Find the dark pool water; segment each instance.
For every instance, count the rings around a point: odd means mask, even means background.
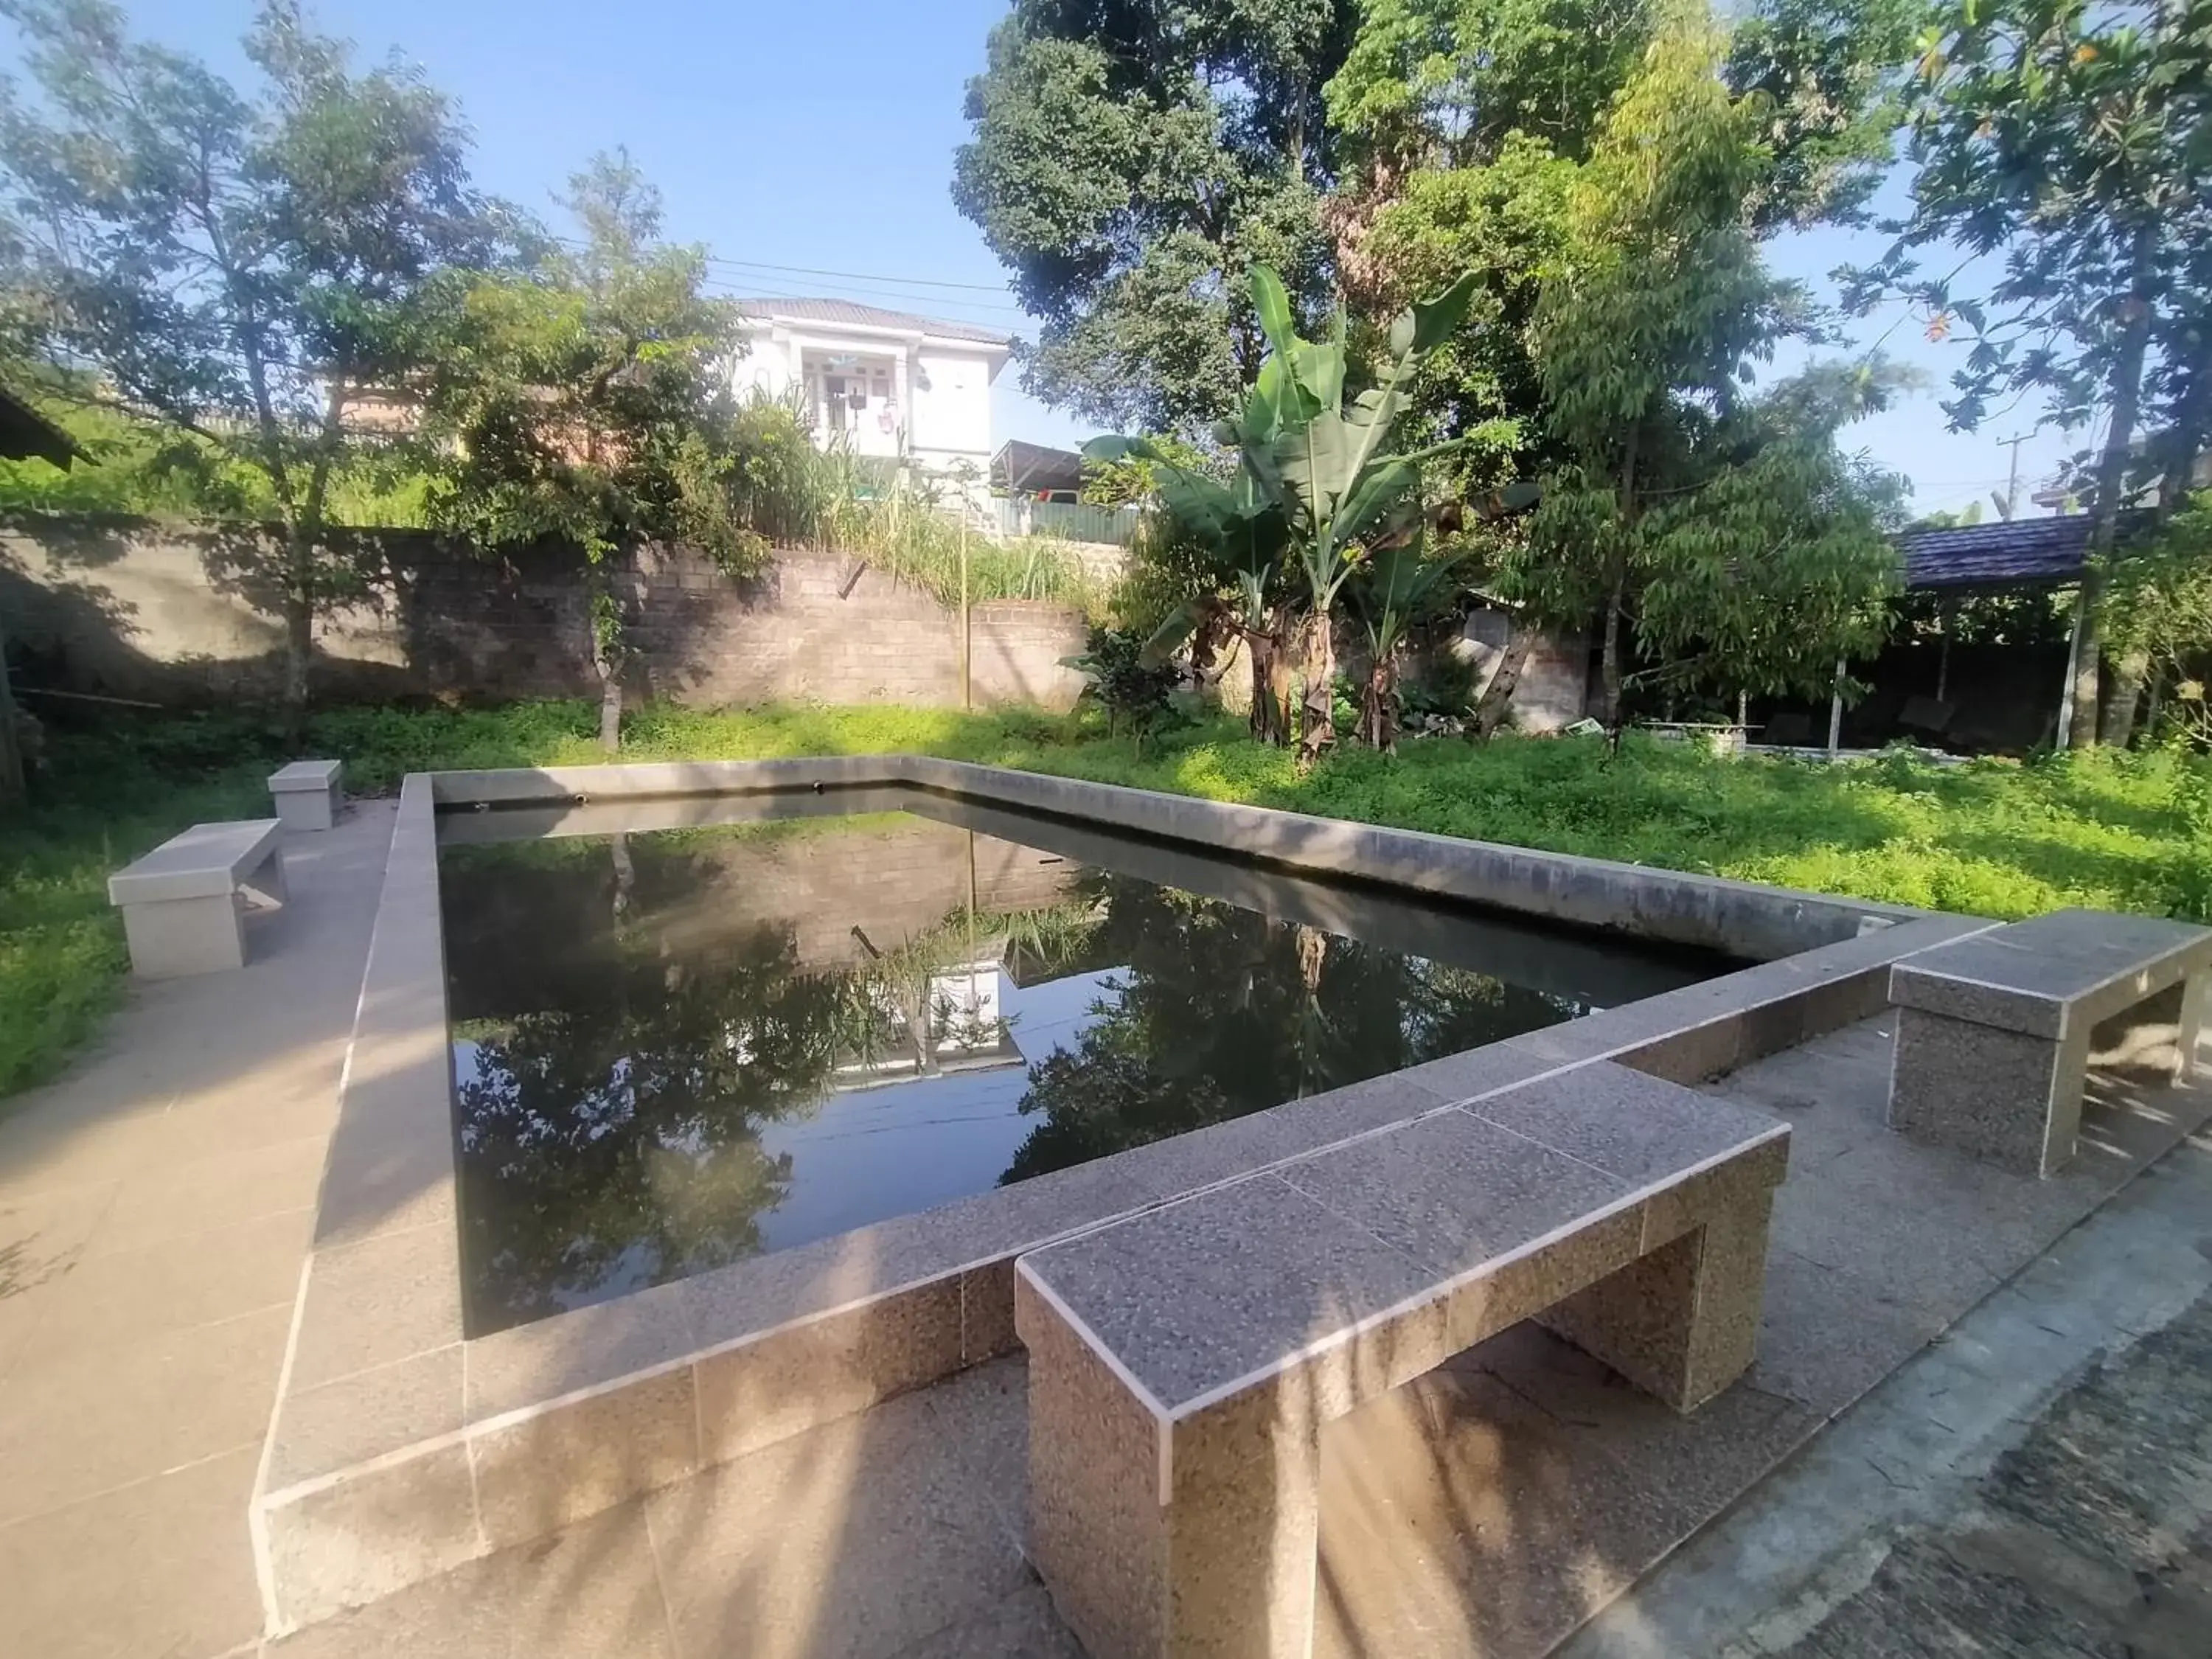
[[[857,793],[453,815],[441,821],[441,866],[469,1327],[477,1335],[1006,1184],[1684,984],[1737,965],[1338,884],[933,797]]]

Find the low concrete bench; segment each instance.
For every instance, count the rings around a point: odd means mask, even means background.
[[[269,777],[268,784],[278,817],[287,829],[305,831],[326,830],[332,826],[342,802],[342,763],[336,760],[302,760],[288,763]]]
[[[281,906],[287,896],[280,848],[281,819],[196,824],[110,877],[110,903],[122,910],[134,971],[143,977],[165,977],[241,967],[246,960],[240,897],[256,906]]]
[[[2048,1176],[2066,1164],[2075,1149],[2087,1066],[2094,1057],[2174,1078],[2191,1069],[2212,975],[2212,931],[2158,919],[2069,908],[1948,943],[1898,962],[1891,969],[1890,1000],[1899,1010],[1887,1120],[1891,1127],[1917,1139],[1952,1146],[2015,1171]]]
[[[1788,1127],[1771,1118],[1608,1063],[1596,1063],[1420,1118],[1022,1256],[1016,1273],[1016,1327],[1028,1350],[1032,1554],[1057,1607],[1093,1659],[1304,1659],[1312,1631],[1322,1426],[1512,1324],[1534,1316],[1682,1412],[1722,1390],[1750,1364],[1759,1322],[1772,1190],[1785,1174]]]

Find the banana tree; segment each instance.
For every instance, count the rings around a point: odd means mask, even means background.
[[[1245,644],[1251,675],[1250,732],[1256,740],[1278,746],[1289,741],[1289,620],[1284,602],[1289,529],[1281,507],[1241,460],[1237,472],[1225,481],[1188,468],[1150,439],[1109,436],[1094,440],[1083,449],[1086,459],[1103,464],[1133,459],[1151,463],[1155,487],[1168,513],[1208,554],[1206,578],[1215,592],[1227,592],[1227,625]],[[1177,607],[1147,641],[1146,655],[1158,659],[1174,651],[1200,624],[1208,607],[1219,602],[1209,592]]]
[[[1362,690],[1358,738],[1383,753],[1395,753],[1398,732],[1397,657],[1408,628],[1458,576],[1462,562],[1455,557],[1430,557],[1422,537],[1416,533],[1375,546],[1348,592],[1365,628],[1370,666]]]
[[[1333,612],[1339,594],[1376,546],[1404,540],[1414,532],[1421,517],[1421,464],[1473,441],[1470,435],[1403,453],[1385,448],[1404,406],[1407,391],[1425,358],[1449,339],[1465,315],[1477,278],[1470,272],[1435,298],[1416,302],[1394,321],[1389,332],[1389,361],[1377,385],[1346,400],[1347,356],[1342,313],[1333,317],[1328,340],[1308,343],[1296,333],[1287,293],[1275,271],[1261,264],[1251,271],[1251,298],[1272,349],[1236,436],[1245,471],[1280,507],[1290,528],[1291,567],[1307,602],[1300,764],[1308,767],[1334,741],[1332,702],[1334,670]]]

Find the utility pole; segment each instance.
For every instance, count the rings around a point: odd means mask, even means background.
[[[2008,479],[2005,498],[2000,507],[2001,517],[2008,522],[2016,516],[2019,501],[2018,495],[2019,469],[2018,452],[2020,445],[2033,435],[2033,431],[1996,441],[2011,450]]]

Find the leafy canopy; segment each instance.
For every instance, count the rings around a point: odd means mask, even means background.
[[[314,34],[293,0],[264,0],[245,45],[264,83],[258,97],[245,97],[198,60],[129,38],[121,10],[100,0],[5,0],[0,9],[21,32],[38,100],[0,85],[0,245],[10,309],[42,356],[98,374],[102,393],[128,409],[200,434],[266,471],[280,510],[291,514],[309,502],[301,470],[350,435],[331,408],[368,386],[402,384],[422,363],[425,292],[445,270],[496,263],[510,228],[504,213],[469,185],[466,132],[450,101],[399,59],[357,73],[343,43]]]
[[[1527,541],[1504,549],[1500,585],[1540,623],[1571,629],[1600,615],[1607,634],[1607,713],[1618,714],[1620,631],[1632,622],[1644,650],[1680,676],[1706,672],[1739,689],[1775,692],[1824,685],[1837,656],[1875,640],[1895,562],[1881,532],[1894,488],[1837,450],[1836,433],[1891,394],[1898,377],[1883,365],[1813,370],[1753,398],[1742,384],[1780,332],[1802,325],[1802,295],[1766,272],[1755,234],[1757,205],[1772,158],[1759,133],[1764,100],[1732,93],[1719,72],[1729,42],[1707,19],[1686,13],[1669,21],[1610,110],[1575,183],[1560,267],[1545,281],[1532,331],[1551,438],[1559,448]]]
[[[1972,346],[1947,409],[1955,427],[1976,428],[1999,399],[2032,390],[2048,394],[2059,424],[2079,428],[2112,399],[2123,336],[2132,318],[2148,321],[2153,374],[2161,357],[2175,392],[2202,367],[2212,264],[2212,0],[2125,0],[2092,6],[2077,0],[1945,0],[1923,35],[1909,147],[1917,170],[1911,212],[1886,258],[1853,276],[1856,299],[1899,292],[1924,307],[1936,331],[1959,331]],[[1954,274],[1923,270],[1919,250],[1931,247],[2001,258],[2002,272],[1984,295],[1954,292]]]
[[[1262,262],[1282,272],[1303,304],[1318,307],[1327,289],[1328,258],[1316,212],[1334,165],[1321,92],[1343,57],[1357,10],[1352,0],[1176,0],[1137,6],[1114,0],[1018,0],[990,36],[987,70],[969,84],[965,109],[973,136],[957,155],[953,198],[1011,270],[1017,293],[1043,326],[1025,355],[1024,383],[1035,394],[1104,425],[1195,435],[1235,405],[1256,374],[1265,345],[1255,315],[1224,276]]]
[[[766,551],[732,500],[737,466],[723,368],[737,336],[735,305],[706,294],[704,250],[662,243],[660,196],[624,153],[617,151],[572,177],[566,203],[583,235],[575,244],[554,243],[532,270],[471,279],[459,295],[434,382],[426,434],[447,467],[431,502],[441,520],[492,548],[550,538],[579,548],[592,563],[646,539],[687,540],[731,566],[749,567]]]

